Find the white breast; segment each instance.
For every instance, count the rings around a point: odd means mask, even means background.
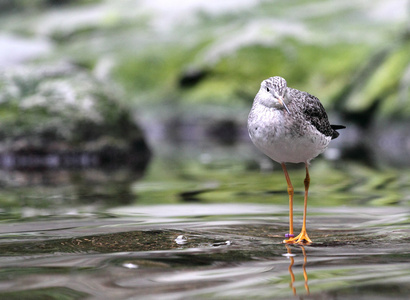
[[[318,131],[314,126],[306,122],[295,123],[285,112],[259,105],[255,105],[251,111],[248,120],[248,129],[251,140],[260,150],[272,159],[280,163],[285,162],[297,163],[304,162],[308,162],[324,151],[325,151],[331,139]]]

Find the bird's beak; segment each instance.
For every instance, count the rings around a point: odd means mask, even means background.
[[[279,97],[278,100],[281,105],[283,105],[287,112],[290,114],[290,112],[285,103],[282,97]]]

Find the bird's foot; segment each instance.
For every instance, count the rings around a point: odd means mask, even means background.
[[[283,243],[290,244],[300,244],[304,245],[312,243],[311,239],[310,239],[305,230],[302,230],[302,231],[298,236],[294,237],[294,236],[290,234],[286,234],[285,237],[288,238],[283,241]]]
[[[283,243],[289,244],[293,244],[295,239],[295,235],[293,234],[291,234],[287,233],[286,235],[285,233],[285,238],[288,238],[284,240],[283,239]]]

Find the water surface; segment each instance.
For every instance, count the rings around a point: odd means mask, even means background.
[[[132,206],[109,210],[110,217],[92,216],[81,216],[51,220],[3,224],[1,228],[1,296],[7,298],[20,298],[29,295],[81,298],[103,298],[107,296],[123,299],[131,297],[176,299],[205,298],[227,299],[248,297],[281,299],[296,295],[320,295],[326,299],[349,296],[358,299],[376,295],[381,299],[390,299],[392,294],[405,299],[410,277],[410,264],[408,212],[393,208],[345,208],[311,209],[308,226],[310,235],[315,243],[309,246],[287,246],[281,243],[287,228],[286,207],[260,204],[185,204],[174,206],[162,205],[147,207]],[[300,222],[295,226],[300,229]]]
[[[391,170],[379,171],[351,163],[342,166],[321,160],[315,161],[311,168],[312,185],[308,211],[308,232],[314,243],[306,246],[284,245],[282,241],[288,229],[288,211],[285,181],[280,170],[261,172],[256,168],[223,159],[199,160],[185,158],[184,162],[156,159],[143,179],[131,176],[124,170],[117,170],[105,181],[102,170],[69,173],[70,181],[44,185],[38,184],[4,188],[3,202],[9,199],[9,207],[4,206],[0,231],[0,297],[10,299],[38,298],[91,299],[113,298],[120,299],[242,299],[246,297],[261,299],[288,299],[293,297],[329,299],[407,299],[410,279],[410,215],[406,196],[408,172]],[[295,202],[295,232],[301,229],[303,196],[303,168],[294,168],[289,171],[297,191]]]

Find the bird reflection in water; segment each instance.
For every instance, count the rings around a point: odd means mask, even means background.
[[[288,268],[291,278],[290,286],[294,295],[296,295],[296,287],[294,286],[295,280],[295,276],[293,272],[292,268],[294,264],[294,258],[296,255],[291,253],[291,248],[289,245],[285,245],[287,249],[287,253],[283,256],[287,256],[290,260],[289,268]],[[308,295],[309,295],[308,276],[306,271],[307,257],[305,248],[303,246],[299,246],[302,251],[303,256],[304,260],[302,267],[304,279],[305,281],[305,288]]]

